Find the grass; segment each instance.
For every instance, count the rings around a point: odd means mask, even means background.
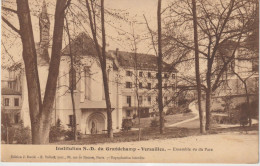
[[[141,121],[142,130],[141,131],[141,141],[147,140],[151,140],[158,139],[163,140],[173,138],[180,138],[190,136],[194,136],[201,135],[199,131],[199,120],[197,119],[181,125],[174,127],[165,127],[164,133],[160,134],[158,127],[150,127],[150,123],[153,118],[142,118]],[[138,141],[138,130],[130,130],[132,131],[124,132],[114,133],[114,137],[112,140],[105,134],[87,135],[83,138],[76,141],[70,140],[72,141],[62,141],[53,143],[51,144],[70,145],[81,145],[96,144],[100,144],[118,142],[129,142]],[[242,132],[246,130],[249,131],[258,131],[258,125],[254,125],[251,127],[246,127],[246,129],[240,127],[222,128],[224,129],[218,128],[213,128],[205,134],[215,134],[229,132],[235,132],[237,131]],[[187,113],[183,114],[179,114],[169,115],[165,117],[166,121],[166,125],[165,126],[179,122],[188,119],[195,117],[196,115],[192,113]],[[133,121],[135,122],[134,127],[138,128],[138,118]]]
[[[79,139],[78,141],[64,141],[52,143],[55,144],[69,144],[73,145],[74,144],[78,145],[89,144],[105,143],[118,142],[127,142],[138,141],[138,131],[136,130],[137,131],[132,131],[124,132],[114,133],[114,137],[113,140],[112,140],[106,136],[108,135],[106,134],[88,135],[86,138]],[[142,129],[141,140],[161,139],[176,138],[185,137],[187,136],[189,132],[188,129],[182,128],[178,128],[174,127],[176,128],[165,128],[165,130],[164,134],[160,134],[158,128],[148,128]]]
[[[79,139],[78,141],[64,141],[52,143],[52,144],[56,144],[77,145],[100,144],[104,143],[123,142],[129,142],[138,141],[138,131],[130,131],[126,132],[114,133],[114,137],[113,140],[107,137],[107,134],[88,135],[86,138]],[[158,128],[154,128],[148,127],[150,128],[146,128],[142,129],[141,140],[151,140],[158,139],[163,140],[173,138],[180,138],[190,136],[194,136],[201,135],[199,132],[199,128],[191,128],[169,127],[165,128],[164,133],[160,134]],[[251,127],[248,127],[247,125],[246,129],[245,129],[241,127],[223,128],[225,129],[217,128],[213,129],[206,133],[207,134],[214,134],[230,132],[236,132],[253,131],[258,131],[258,124]]]
[[[169,115],[165,116],[166,124],[165,124],[166,126],[172,124],[188,119],[192,118],[196,116],[194,113],[182,113],[184,114],[179,114]],[[154,117],[151,117],[147,118],[141,118],[140,120],[140,124],[142,128],[149,128],[151,123],[151,121],[153,118]],[[139,126],[138,118],[137,118],[135,119],[134,120],[134,124],[133,128],[138,128]]]

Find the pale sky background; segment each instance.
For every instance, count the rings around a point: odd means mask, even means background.
[[[119,14],[132,21],[136,21],[134,27],[135,35],[147,39],[138,42],[137,48],[138,48],[137,52],[155,54],[154,50],[153,50],[151,45],[150,34],[145,23],[143,15],[145,15],[148,21],[150,28],[155,31],[157,30],[157,0],[105,0],[105,8],[114,12],[118,12]],[[134,43],[127,39],[126,35],[122,35],[124,31],[130,33],[134,32],[132,27],[131,29],[130,22],[128,22],[108,16],[107,20],[110,23],[106,24],[107,44],[107,50],[114,50],[117,48],[122,51],[131,51],[131,43]],[[2,23],[2,59],[2,65],[11,63],[14,61],[16,62],[22,60],[22,45],[19,36],[14,33],[5,23]],[[39,42],[39,20],[38,16],[41,9],[43,0],[29,0],[33,27],[34,33],[35,42]],[[54,22],[54,18],[53,20],[55,5],[56,1],[52,0],[46,0],[49,15],[51,23],[50,37],[52,37]],[[5,16],[19,29],[18,19],[14,17]],[[15,0],[7,0],[2,2],[4,5],[12,3],[10,7],[15,9],[16,5]],[[78,25],[78,28],[73,27],[73,29],[79,33],[83,31],[84,29]],[[81,23],[84,24],[85,29],[90,27],[82,20]],[[77,4],[77,0],[72,0],[72,4],[73,3]],[[63,48],[67,43],[67,41],[63,42]],[[121,29],[119,30],[120,34],[114,27]],[[75,12],[77,7],[74,6]],[[51,55],[51,48],[49,52]],[[90,35],[91,35],[90,31],[88,30]],[[10,57],[12,55],[13,60]],[[110,24],[115,27],[108,25]],[[8,55],[6,52],[7,49]]]

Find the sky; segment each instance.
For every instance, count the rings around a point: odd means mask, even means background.
[[[145,23],[144,16],[146,17],[148,22],[151,29],[155,31],[157,30],[157,22],[156,18],[157,6],[157,0],[105,0],[105,8],[120,15],[127,19],[127,21],[107,16],[106,32],[107,36],[107,50],[114,50],[117,48],[122,51],[133,51],[133,42],[131,37],[133,33],[139,38],[137,44],[137,52],[155,54],[155,53],[151,45],[150,34]],[[19,36],[14,32],[6,25],[2,22],[2,59],[2,64],[8,64],[22,60],[22,46],[21,41]],[[35,42],[39,42],[39,20],[38,16],[41,9],[42,4],[43,0],[29,0]],[[51,25],[50,36],[52,36],[54,23],[54,18],[55,0],[45,0],[47,4],[48,8],[48,12],[50,19]],[[83,19],[79,21],[83,24],[77,27],[72,29],[77,33],[84,31],[90,26],[84,22],[84,18],[79,17],[76,19]],[[5,0],[2,4],[15,9],[15,5],[16,5],[14,0]],[[17,27],[19,28],[18,19],[14,16],[11,17],[7,14],[8,19]],[[63,43],[63,48],[69,42],[65,39]],[[81,11],[74,5],[73,9],[77,12]],[[77,4],[77,0],[72,0],[72,3]],[[91,35],[89,29],[87,30],[90,36]],[[51,52],[50,48],[49,55]],[[132,22],[134,24],[129,24]]]

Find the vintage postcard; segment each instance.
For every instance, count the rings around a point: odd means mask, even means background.
[[[253,0],[126,0],[1,0],[1,11],[1,156],[1,162],[78,162],[101,163],[216,163],[255,164],[259,162],[259,11],[259,0]]]

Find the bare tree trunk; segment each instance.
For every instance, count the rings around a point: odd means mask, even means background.
[[[69,88],[70,88],[71,99],[72,103],[73,115],[73,123],[71,127],[72,127],[73,137],[74,137],[74,141],[77,141],[77,126],[76,111],[75,107],[74,92],[74,86],[77,86],[75,85],[74,84],[74,74],[77,74],[73,72],[75,71],[74,68],[74,61],[71,45],[71,37],[70,35],[68,23],[66,17],[65,19],[66,23],[67,33],[69,40],[70,59],[71,63],[70,64],[71,67],[70,70],[71,74],[70,72],[72,78],[70,83],[71,83]]]
[[[21,35],[21,39],[23,44],[23,58],[25,65],[25,70],[27,82],[28,92],[29,105],[32,133],[32,143],[36,144],[40,144],[42,142],[41,138],[41,133],[39,124],[41,119],[40,119],[39,115],[40,113],[41,101],[40,84],[38,75],[37,62],[37,58],[34,39],[33,34],[32,26],[31,22],[30,11],[29,7],[28,0],[17,0],[17,9],[20,26]]]
[[[251,113],[250,98],[249,97],[247,85],[246,80],[244,83],[243,81],[246,93],[247,106],[248,110],[249,125],[251,128],[252,124],[252,117]]]
[[[196,79],[197,87],[198,105],[199,112],[200,124],[200,133],[205,133],[204,122],[204,116],[202,111],[201,102],[201,88],[200,71],[199,59],[198,42],[197,26],[197,22],[196,5],[196,1],[194,0],[192,0],[193,20],[194,32],[194,36],[195,54],[195,63]]]
[[[161,43],[162,39],[161,34],[162,34],[161,29],[161,0],[158,0],[157,18],[158,30],[158,104],[159,108],[160,124],[160,133],[162,134],[164,131],[164,125],[163,108],[162,91],[162,47]]]
[[[206,130],[210,130],[211,124],[211,91],[209,87],[206,91]]]
[[[55,96],[57,79],[59,72],[60,57],[60,53],[62,46],[62,40],[64,21],[64,15],[65,5],[67,0],[58,0],[56,4],[55,19],[54,31],[53,36],[53,41],[52,54],[50,64],[49,73],[47,81],[44,99],[42,104],[39,79],[37,65],[37,56],[36,52],[33,32],[29,6],[28,0],[17,0],[17,10],[20,27],[20,33],[23,46],[23,58],[25,65],[25,70],[27,82],[28,92],[29,107],[31,123],[32,141],[33,144],[45,144],[49,142],[49,133],[51,121],[51,114]]]
[[[110,98],[109,93],[109,89],[107,76],[106,71],[106,66],[103,65],[102,68],[104,69],[102,70],[103,76],[104,88],[106,101],[107,111],[107,127],[109,139],[110,137],[112,140],[113,136],[112,121],[112,112]]]
[[[104,0],[101,0],[101,19],[102,43],[102,51],[101,53],[97,38],[97,33],[95,29],[96,25],[96,21],[93,22],[93,17],[95,21],[95,16],[94,14],[92,19],[92,14],[89,2],[90,1],[86,0],[86,5],[88,12],[89,16],[90,26],[92,34],[96,49],[99,60],[101,67],[103,80],[105,95],[106,100],[107,116],[107,126],[108,134],[109,138],[113,138],[112,119],[112,114],[111,103],[109,93],[109,87],[107,74],[106,65],[106,51],[105,53],[106,45],[106,36],[105,31],[104,4]]]
[[[102,51],[103,65],[102,70],[103,76],[104,88],[106,101],[107,111],[107,119],[108,117],[107,126],[108,134],[109,138],[113,138],[112,118],[111,102],[110,100],[109,91],[109,87],[107,75],[106,66],[106,39],[105,26],[104,9],[104,0],[101,0],[101,17],[102,35]]]

